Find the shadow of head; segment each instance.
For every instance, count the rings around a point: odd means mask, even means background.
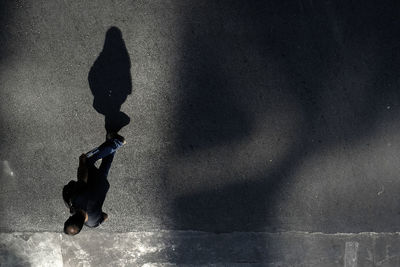
[[[89,72],[88,78],[90,89],[94,97],[93,106],[96,111],[105,116],[105,127],[108,132],[118,131],[123,127],[129,124],[130,120],[129,116],[120,111],[122,104],[126,101],[128,95],[132,93],[132,85],[130,69],[131,65],[129,55],[122,37],[122,32],[116,27],[111,27],[106,34],[104,45],[100,54],[94,63]]]

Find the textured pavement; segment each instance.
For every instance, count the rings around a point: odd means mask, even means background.
[[[376,267],[399,266],[400,262],[399,253],[400,239],[399,234],[377,233],[345,234],[331,234],[296,232],[276,233],[261,233],[249,232],[222,234],[186,231],[161,231],[157,232],[101,233],[86,232],[72,238],[59,233],[28,233],[0,234],[0,245],[8,248],[0,250],[1,266],[8,267],[14,266],[51,267],[100,266],[239,266],[266,266],[277,267],[282,266],[337,267]]]
[[[127,138],[127,145],[117,152],[109,177],[111,186],[103,208],[111,218],[95,231],[104,234],[114,232],[125,233],[137,231],[184,230],[218,233],[263,231],[271,233],[292,231],[332,233],[397,232],[400,215],[399,195],[400,137],[400,97],[398,73],[400,65],[400,25],[398,19],[399,4],[395,1],[380,3],[372,1],[339,2],[335,1],[256,1],[251,3],[244,1],[49,1],[1,1],[0,9],[0,232],[45,232],[60,233],[68,214],[61,197],[62,186],[75,177],[79,155],[102,143],[105,138],[106,117],[128,123],[119,132]],[[112,25],[120,30],[122,41],[109,43],[106,34]],[[115,56],[106,56],[108,51],[119,51],[120,60]]]

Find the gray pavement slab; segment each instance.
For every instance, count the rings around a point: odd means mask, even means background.
[[[271,233],[241,232],[221,234],[185,231],[161,231],[157,232],[105,233],[88,232],[72,237],[56,233],[0,233],[0,252],[1,266],[50,266],[54,267],[61,266],[207,266],[284,266],[365,267],[399,266],[400,262],[399,253],[400,237],[398,233],[391,234],[387,233],[335,234],[309,233],[299,232]]]

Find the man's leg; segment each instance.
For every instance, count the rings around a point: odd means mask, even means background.
[[[94,165],[94,164],[97,160],[101,159],[105,160],[106,157],[110,156],[114,156],[112,155],[123,145],[123,141],[122,141],[118,139],[114,138],[108,140],[101,145],[99,147],[92,150],[85,155],[87,155],[87,159],[86,160],[88,165]],[[109,158],[106,162],[110,162]],[[111,157],[111,161],[110,164],[112,161],[112,157]]]
[[[104,177],[107,177],[113,160],[115,153],[115,152],[103,158],[100,166],[99,169],[100,174],[104,175]]]

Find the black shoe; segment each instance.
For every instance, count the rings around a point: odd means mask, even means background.
[[[109,132],[111,133],[107,133],[106,138],[106,140],[109,140],[116,139],[123,143],[124,144],[126,144],[126,141],[124,137],[115,132]]]
[[[120,111],[118,112],[112,112],[105,114],[105,128],[107,132],[118,132],[124,127],[130,123],[130,117],[124,113]]]

